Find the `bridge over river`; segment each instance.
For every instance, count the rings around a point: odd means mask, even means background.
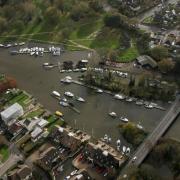
[[[159,139],[167,130],[179,114],[180,112],[180,96],[179,94],[176,98],[176,99],[168,111],[157,126],[149,136],[144,141],[130,159],[123,170],[122,170],[121,174],[125,174],[126,170],[131,166],[133,165],[138,166],[143,162],[146,157],[150,152]]]

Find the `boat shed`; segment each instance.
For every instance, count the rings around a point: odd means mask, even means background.
[[[157,66],[157,62],[150,57],[151,56],[145,55],[141,55],[143,56],[140,56],[136,58],[137,64],[141,65],[142,67],[149,68],[156,68]]]

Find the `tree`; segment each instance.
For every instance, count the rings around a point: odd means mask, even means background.
[[[150,35],[147,33],[145,33],[139,32],[139,35],[137,39],[137,46],[140,53],[145,53],[149,51],[149,49]]]
[[[120,18],[119,14],[115,13],[116,14],[107,14],[104,19],[104,21],[105,25],[113,28],[119,28],[121,19]]]
[[[153,58],[154,58],[158,61],[162,60],[163,59],[168,57],[168,49],[166,47],[162,46],[156,46],[158,47],[154,47],[150,52]]]
[[[87,4],[83,2],[80,3],[73,7],[72,11],[71,12],[71,18],[75,21],[79,21],[81,19],[85,18],[87,14],[88,14],[90,10]]]
[[[1,17],[0,18],[0,33],[1,33],[5,30],[7,26],[7,22],[5,18]]]
[[[48,24],[49,23],[55,25],[59,20],[59,15],[57,9],[54,7],[48,7],[46,11],[45,10],[45,15],[44,16]]]
[[[172,60],[168,59],[165,59],[161,60],[158,64],[158,68],[159,66],[160,71],[166,73],[171,71],[172,69],[173,71],[174,66],[174,62]]]
[[[64,2],[65,4],[64,0],[55,0],[54,3],[54,4],[63,14],[64,10],[64,4],[65,6]]]
[[[103,7],[99,0],[91,0],[89,3],[89,7],[95,11],[97,12],[101,12],[103,9]]]
[[[108,54],[108,59],[111,61],[116,61],[118,56],[118,54],[116,50],[110,50]]]

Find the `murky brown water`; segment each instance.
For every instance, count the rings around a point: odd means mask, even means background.
[[[97,94],[91,90],[74,84],[68,85],[64,85],[60,83],[60,79],[64,77],[68,74],[74,78],[75,78],[80,74],[72,73],[64,73],[66,74],[59,73],[58,68],[51,70],[45,70],[41,67],[43,62],[51,62],[53,63],[62,62],[65,60],[69,60],[76,61],[82,59],[87,59],[88,52],[65,52],[62,56],[58,57],[54,57],[50,55],[46,55],[43,57],[35,57],[24,55],[11,56],[6,49],[0,49],[0,72],[8,74],[16,78],[18,82],[19,88],[25,89],[27,91],[32,94],[48,109],[52,111],[61,110],[65,115],[65,119],[71,126],[83,129],[89,133],[91,133],[93,128],[93,135],[98,138],[103,136],[106,133],[113,137],[113,138],[118,137],[118,131],[116,127],[120,122],[119,120],[113,119],[107,115],[108,112],[115,111],[118,115],[127,117],[132,121],[136,123],[141,122],[145,129],[151,131],[158,123],[161,118],[165,112],[156,109],[150,110],[137,106],[133,103],[122,102],[120,101],[114,100],[112,96],[104,94]],[[66,91],[71,91],[76,95],[81,96],[85,98],[86,102],[85,104],[75,103],[76,107],[81,111],[80,115],[71,110],[63,108],[58,105],[58,101],[57,101],[49,95],[53,90],[57,90],[62,94]],[[178,119],[173,127],[172,125],[173,132],[167,133],[177,137],[180,138],[180,134],[177,127],[179,125],[180,128],[179,120]],[[166,103],[162,105],[167,107]]]

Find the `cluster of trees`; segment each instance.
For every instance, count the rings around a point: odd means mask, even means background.
[[[13,29],[13,34],[17,33],[20,34],[30,26],[32,30],[35,26],[39,26],[41,22],[43,25],[43,31],[47,31],[52,30],[59,25],[60,32],[62,32],[57,35],[66,36],[61,39],[68,37],[68,32],[74,28],[68,28],[74,26],[74,21],[78,21],[86,19],[93,18],[99,15],[103,10],[102,3],[100,0],[87,0],[89,1],[77,0],[44,0],[34,1],[28,0],[26,1],[22,0],[16,1],[18,0],[6,0],[8,1],[0,0],[0,34],[7,34],[12,32]]]
[[[166,164],[172,171],[174,175],[174,177],[180,177],[180,170],[179,172],[180,166],[180,146],[179,142],[173,141],[175,140],[167,139],[161,139],[158,144],[158,145],[155,146],[151,154],[150,155],[149,159],[152,160],[153,160],[154,163],[160,166],[161,165]]]
[[[130,179],[137,180],[141,179],[143,180],[147,179],[156,180],[162,180],[164,179],[160,173],[158,172],[158,168],[155,167],[160,167],[165,165],[168,166],[173,176],[173,179],[178,180],[180,177],[180,170],[179,172],[180,166],[180,143],[170,139],[161,139],[157,145],[155,146],[153,150],[150,154],[148,158],[145,163],[144,163],[139,167],[133,166],[128,169],[128,178]]]
[[[158,63],[159,70],[164,73],[172,72],[175,66],[175,62],[171,60],[173,59],[169,58],[169,53],[167,48],[163,46],[158,46],[154,47],[154,48],[150,50],[150,54]]]
[[[162,178],[157,171],[152,165],[148,164],[145,164],[145,163],[140,166],[142,167],[139,167],[139,168],[135,166],[129,167],[128,172],[128,179],[133,180],[163,180]]]
[[[1,93],[7,90],[7,89],[16,88],[17,87],[17,83],[15,79],[10,77],[6,77],[4,80],[0,81],[0,93]]]
[[[147,134],[144,130],[140,129],[137,127],[132,123],[125,123],[127,124],[123,124],[119,125],[119,127],[120,131],[123,136],[127,141],[128,142],[134,146],[134,147],[138,147],[143,141],[147,135]]]
[[[105,26],[107,26],[113,28],[121,28],[125,29],[129,31],[136,31],[138,30],[136,25],[136,21],[133,21],[127,18],[128,17],[119,13],[108,13],[104,18],[104,22]]]
[[[134,97],[141,98],[149,100],[158,100],[169,101],[173,99],[174,99],[175,92],[177,88],[175,84],[171,83],[172,84],[163,84],[159,81],[155,82],[155,78],[150,74],[148,73],[144,73],[140,76],[130,76],[130,79],[123,80],[117,76],[108,71],[108,72],[101,74],[95,72],[91,70],[89,70],[84,78],[84,81],[88,84],[112,91],[113,92],[120,92],[128,96],[132,96]]]

